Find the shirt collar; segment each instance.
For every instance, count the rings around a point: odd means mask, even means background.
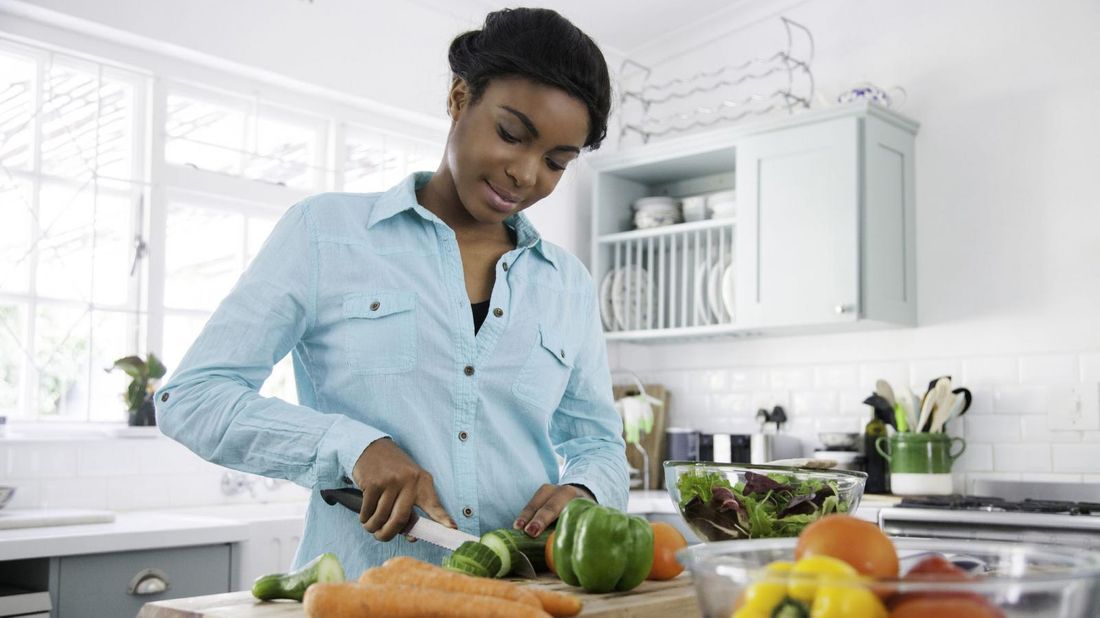
[[[416,191],[427,183],[432,178],[433,172],[415,172],[393,187],[382,194],[375,203],[367,224],[368,229],[373,227],[379,222],[390,218],[397,214],[412,209],[425,219],[439,221],[437,217],[417,202]],[[517,213],[505,219],[505,224],[515,231],[518,248],[533,249],[556,269],[557,263],[547,250],[539,233],[527,217],[522,213]]]

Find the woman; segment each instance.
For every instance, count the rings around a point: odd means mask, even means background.
[[[550,193],[581,150],[597,148],[606,133],[611,88],[603,55],[585,34],[552,10],[518,9],[491,13],[481,30],[465,33],[452,41],[449,57],[454,76],[447,99],[451,124],[443,160],[435,173],[418,173],[382,194],[321,194],[296,205],[285,214],[245,274],[214,314],[170,381],[156,393],[161,430],[210,461],[243,471],[287,479],[316,490],[353,485],[365,493],[359,521],[346,510],[326,505],[313,493],[295,567],[325,551],[337,553],[351,574],[402,553],[439,563],[445,551],[401,536],[414,506],[434,520],[473,534],[511,525],[535,536],[552,523],[569,500],[582,496],[625,509],[628,482],[620,421],[612,406],[609,372],[592,279],[577,258],[542,240],[522,212]],[[258,396],[257,390],[286,352],[292,352],[300,405]]]

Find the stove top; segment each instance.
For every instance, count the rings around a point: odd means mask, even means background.
[[[1033,499],[1011,500],[997,497],[953,494],[938,496],[919,496],[905,497],[895,506],[899,508],[913,508],[997,512],[1050,513],[1074,515],[1100,515],[1100,503],[1062,500],[1045,500]]]

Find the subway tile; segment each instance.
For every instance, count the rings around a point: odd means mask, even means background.
[[[956,359],[932,359],[915,361],[910,364],[910,378],[909,383],[915,385],[919,390],[918,395],[922,395],[931,380],[944,376],[950,376],[953,384],[961,384],[962,368],[962,362]]]
[[[1085,382],[1091,382],[1095,383],[1100,382],[1100,352],[1082,354],[1079,359],[1080,381]]]
[[[735,368],[730,371],[730,385],[733,390],[742,391],[758,391],[768,388],[768,376],[767,372],[761,369],[757,369]]]
[[[708,413],[713,416],[724,417],[731,417],[737,415],[750,416],[756,412],[752,407],[752,400],[750,395],[746,393],[728,393],[719,395],[712,395],[709,402]]]
[[[8,450],[8,472],[12,478],[69,478],[75,476],[77,472],[77,456],[76,451],[71,444],[65,444],[54,442],[33,442],[35,443],[15,444],[11,445]]]
[[[909,364],[902,362],[878,362],[876,363],[864,363],[859,366],[859,387],[866,389],[868,395],[872,392],[878,379],[882,379],[888,382],[895,390],[905,386],[911,386],[909,382],[910,378]]]
[[[974,416],[964,416],[965,431],[968,441],[986,443],[1015,443],[1021,441],[1021,424],[1018,416],[1009,415],[1005,416],[996,415]]]
[[[852,390],[844,390],[837,393],[837,413],[841,415],[863,418],[865,418],[865,422],[869,421],[873,411],[870,407],[862,402],[870,395],[870,391]]]
[[[4,484],[15,487],[15,491],[5,508],[12,509],[16,509],[39,508],[41,499],[40,482],[37,480],[31,479],[11,480],[6,477],[3,481]]]
[[[827,366],[818,367],[814,370],[815,384],[816,388],[829,389],[853,389],[858,387],[858,381],[859,375],[858,366],[854,365],[825,365]]]
[[[80,444],[77,449],[77,475],[82,477],[89,476],[97,477],[135,475],[141,470],[138,463],[134,448],[120,440],[105,440]]]
[[[1090,444],[1086,445],[1060,445],[1053,450],[1053,472],[1065,473],[1100,474],[1100,450],[1095,445]]]
[[[183,445],[170,439],[165,438],[161,440],[147,441],[134,445],[140,467],[143,473],[152,474],[184,474],[199,470],[204,462],[201,457],[191,451]]]
[[[114,477],[106,479],[107,507],[112,510],[123,511],[141,509],[150,509],[172,505],[170,493],[178,492],[180,488],[166,483],[164,477],[158,476],[140,476],[138,477]]]
[[[808,415],[816,417],[835,416],[838,410],[837,395],[834,391],[796,391],[791,394],[791,409],[787,411],[789,415],[796,416]]]
[[[994,470],[1001,472],[1045,472],[1052,470],[1051,446],[1044,444],[995,444],[994,449]]]
[[[689,381],[688,386],[693,392],[697,392],[701,394],[721,392],[728,390],[729,386],[729,371],[720,369],[715,369],[692,372],[689,375]]]
[[[1047,355],[1025,356],[1021,358],[1019,364],[1020,380],[1021,384],[1054,384],[1077,383],[1079,376],[1078,358],[1074,355],[1066,354],[1051,354]]]
[[[1053,431],[1049,429],[1049,416],[1045,414],[1031,414],[1020,416],[1022,437],[1026,442],[1037,443],[1078,443],[1082,441],[1082,431]]]
[[[784,391],[761,391],[752,393],[752,411],[754,415],[758,409],[764,408],[770,411],[776,406],[784,407],[789,417],[791,413],[789,393]]]
[[[659,372],[643,374],[641,378],[645,385],[658,384],[663,386],[668,390],[675,393],[680,393],[686,390],[688,382],[688,372]]]
[[[830,432],[841,433],[858,433],[862,434],[864,426],[860,419],[852,417],[818,417],[816,420],[816,433],[823,433]]]
[[[791,368],[782,368],[772,369],[769,373],[771,388],[779,390],[789,390],[804,389],[812,387],[814,380],[814,376],[813,372],[810,368],[800,367],[795,367]]]
[[[965,360],[963,363],[962,384],[968,387],[975,384],[1015,384],[1019,382],[1019,361],[1014,357],[985,357]]]
[[[970,408],[965,412],[966,416],[977,415],[985,415],[993,413],[993,408],[994,392],[992,388],[987,386],[968,387],[972,396],[972,400]]]
[[[173,487],[173,491],[169,497],[170,505],[180,507],[206,505],[223,503],[226,498],[220,489],[220,474],[197,474],[190,474],[168,475],[163,477],[164,481]]]
[[[40,503],[43,508],[65,508],[108,509],[106,478],[86,477],[86,478],[46,479],[41,481],[41,496]]]
[[[1008,414],[1022,415],[1042,413],[1047,410],[1050,394],[1046,386],[1005,386],[996,388],[993,393],[993,408],[997,416]]]
[[[968,444],[961,456],[955,461],[952,467],[952,471],[971,472],[990,472],[994,470],[993,453],[993,446],[989,444]]]

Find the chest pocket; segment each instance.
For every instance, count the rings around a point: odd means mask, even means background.
[[[539,331],[539,345],[533,346],[512,387],[513,394],[519,399],[542,411],[551,412],[556,409],[561,400],[574,366],[574,348],[567,345],[565,338],[559,331],[541,324]]]
[[[417,363],[416,297],[414,293],[396,290],[347,294],[344,298],[343,308],[344,324],[344,349],[349,370],[360,375],[394,374],[412,370]]]

